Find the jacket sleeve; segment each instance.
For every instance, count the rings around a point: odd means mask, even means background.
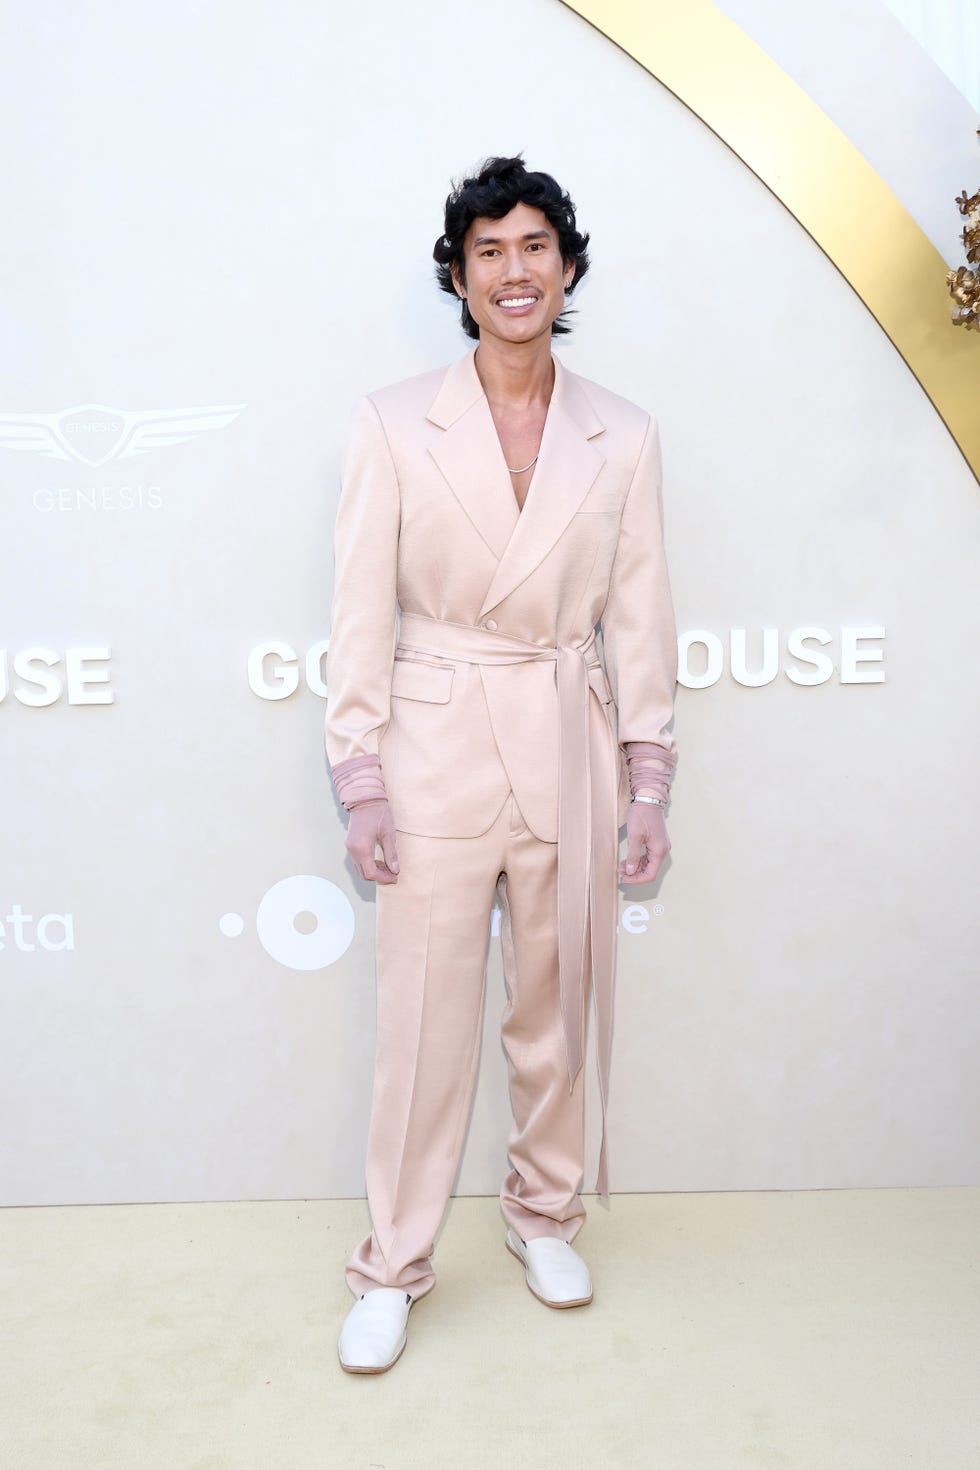
[[[672,718],[677,669],[677,637],[663,539],[662,464],[657,420],[650,417],[625,504],[607,601],[601,618],[604,658],[614,700],[618,707],[619,743],[650,742],[673,752],[675,743],[667,727]]]
[[[370,398],[364,396],[354,405],[342,466],[342,485],[334,536],[335,571],[330,640],[327,656],[326,756],[332,767],[353,757],[378,754],[379,742],[390,718],[390,691],[397,622],[397,565],[400,518],[400,499],[396,469],[378,411]]]

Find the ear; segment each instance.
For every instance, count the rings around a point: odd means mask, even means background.
[[[465,300],[465,284],[462,278],[459,262],[455,261],[450,262],[449,267],[452,279],[458,295]]]

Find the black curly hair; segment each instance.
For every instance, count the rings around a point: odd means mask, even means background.
[[[444,232],[435,243],[433,257],[437,264],[435,273],[440,288],[459,300],[450,268],[454,262],[465,285],[463,242],[470,223],[479,216],[500,219],[519,203],[539,208],[557,233],[563,261],[574,263],[574,275],[565,290],[568,296],[589,269],[588,244],[591,236],[577,232],[574,203],[550,174],[526,170],[521,154],[514,157],[494,157],[486,159],[475,176],[453,182],[453,188],[446,200]],[[479,327],[470,314],[467,302],[462,299],[460,320],[464,330],[471,338],[480,339]],[[566,308],[552,324],[552,335],[568,334],[571,330],[565,319],[569,312]]]

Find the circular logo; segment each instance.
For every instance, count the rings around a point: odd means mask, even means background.
[[[280,881],[266,892],[257,909],[256,926],[259,940],[269,955],[287,968],[302,971],[311,971],[327,967],[341,957],[351,945],[355,929],[354,911],[346,895],[335,885],[323,877],[312,875],[296,875]]]

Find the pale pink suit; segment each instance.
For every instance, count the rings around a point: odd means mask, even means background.
[[[355,1295],[383,1284],[423,1296],[435,1283],[430,1254],[458,1169],[476,1076],[491,907],[499,902],[507,1001],[502,1026],[514,1119],[500,1199],[504,1217],[523,1239],[552,1234],[571,1241],[583,1223],[583,1058],[590,977],[594,993],[603,1119],[608,1086],[615,945],[617,832],[629,799],[621,745],[649,741],[661,754],[665,783],[673,767],[672,711],[676,672],[676,633],[663,545],[660,450],[656,422],[637,406],[555,363],[554,388],[526,504],[519,511],[472,349],[456,363],[377,391],[357,402],[347,445],[335,539],[336,574],[328,665],[327,752],[331,765],[376,754],[398,830],[399,881],[377,889],[377,1050],[366,1173],[373,1230],[351,1256],[346,1277]],[[608,1189],[604,1126],[598,1189]]]

